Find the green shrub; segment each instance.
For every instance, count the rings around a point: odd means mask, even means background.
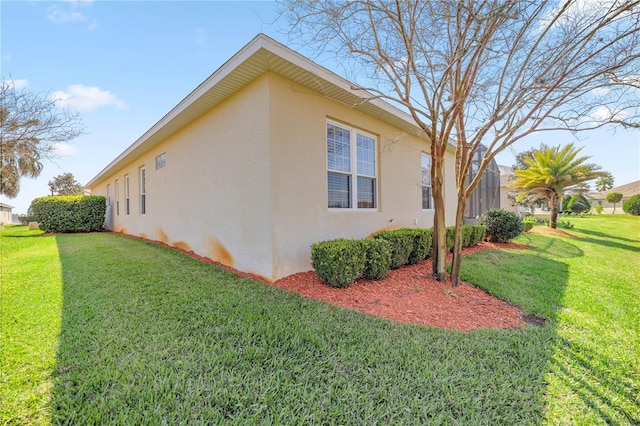
[[[103,229],[106,210],[106,199],[102,196],[52,196],[36,198],[32,202],[31,207],[35,221],[39,223],[40,229],[46,232],[60,232],[65,233],[98,231]]]
[[[623,204],[623,211],[626,213],[637,216],[640,215],[640,194],[639,194],[632,196],[628,201]]]
[[[557,227],[568,229],[573,229],[574,227],[574,226],[570,221],[558,220],[556,224]]]
[[[413,250],[414,244],[412,236],[402,230],[390,230],[388,231],[382,231],[376,234],[374,238],[380,238],[386,240],[391,244],[392,250],[391,256],[392,256],[391,266],[392,270],[398,268],[408,263],[409,257]]]
[[[602,204],[601,206],[600,204],[595,206],[595,210],[597,214],[602,214],[603,208],[604,208]]]
[[[313,244],[311,246],[311,252],[312,266],[323,282],[335,287],[347,287],[363,276],[365,271],[367,254],[367,244],[362,240],[335,239]]]
[[[475,245],[481,242],[483,242],[486,238],[486,227],[482,225],[474,225],[473,228],[474,232],[473,239],[473,245]]]
[[[474,229],[472,225],[463,225],[462,228],[462,246],[466,248],[466,247],[470,247],[474,245]]]
[[[455,239],[455,227],[446,227],[446,245],[447,251],[453,251]]]
[[[420,228],[404,228],[393,232],[396,232],[408,235],[412,242],[412,249],[407,260],[407,264],[415,264],[426,258],[430,255],[432,248],[432,237],[433,233],[432,229]]]
[[[584,195],[580,194],[575,195],[571,196],[567,204],[567,209],[574,213],[579,214],[584,213],[590,210],[591,206],[590,202],[586,198]]]
[[[538,221],[536,217],[534,216],[527,216],[522,219],[523,225],[523,231],[526,232],[530,231],[533,227],[535,225],[537,225]]]
[[[390,269],[392,248],[390,243],[387,240],[379,238],[381,239],[370,239],[362,240],[365,247],[366,257],[365,269],[363,275],[364,279],[378,280],[384,278],[389,270]]]
[[[521,234],[523,230],[523,224],[521,218],[515,213],[507,211],[503,209],[490,209],[482,214],[479,219],[479,223],[486,227],[486,231],[487,239],[492,242],[507,242]]]

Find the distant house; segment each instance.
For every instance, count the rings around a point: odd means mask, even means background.
[[[0,203],[0,226],[6,224],[11,224],[13,221],[12,214],[12,210],[14,207],[10,205],[2,203]]]
[[[640,194],[640,180],[626,184],[618,186],[609,190],[605,191],[586,194],[586,196],[592,204],[592,206],[599,205],[603,205],[603,213],[613,213],[614,207],[613,203],[606,202],[606,196],[610,193],[616,192],[624,194],[622,200],[615,205],[615,214],[623,214],[622,205],[634,195]]]
[[[86,186],[92,194],[105,195],[108,205],[106,223],[110,230],[158,241],[196,253],[240,270],[274,280],[293,273],[310,269],[310,243],[333,238],[362,238],[382,229],[405,227],[432,227],[434,214],[430,178],[429,141],[407,114],[390,105],[353,88],[353,84],[264,35],[258,35],[216,71],[150,129],[94,177]],[[453,146],[446,157],[445,202],[453,207],[447,209],[446,223],[453,226],[456,200]]]

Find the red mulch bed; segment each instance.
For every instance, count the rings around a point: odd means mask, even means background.
[[[314,271],[298,273],[276,281],[272,285],[285,290],[296,292],[307,297],[324,301],[339,306],[360,311],[364,313],[393,320],[402,323],[409,323],[465,331],[483,328],[516,328],[526,325],[520,308],[492,296],[480,289],[461,281],[458,287],[453,287],[448,283],[442,283],[431,278],[432,271],[431,260],[427,259],[415,265],[406,266],[390,271],[384,279],[377,281],[361,280],[346,288],[335,288],[323,283]],[[487,249],[504,248],[525,249],[529,247],[512,243],[498,244],[485,242],[463,250],[464,255]]]

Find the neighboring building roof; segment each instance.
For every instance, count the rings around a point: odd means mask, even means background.
[[[5,208],[12,209],[16,207],[7,204],[1,203],[0,202],[0,207]]]
[[[615,187],[606,191],[591,193],[587,194],[587,198],[588,197],[595,200],[606,200],[607,194],[615,192],[622,193],[623,195],[623,199],[626,199],[638,194],[640,194],[640,180],[633,182]]]
[[[84,187],[90,187],[107,177],[110,171],[119,167],[132,160],[167,138],[235,93],[262,74],[269,71],[276,73],[325,95],[329,98],[372,116],[411,134],[425,135],[407,113],[363,90],[357,90],[352,83],[263,34],[259,34],[226,62],[159,121],[115,159],[89,182]]]

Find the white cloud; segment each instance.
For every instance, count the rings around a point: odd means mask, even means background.
[[[62,24],[78,22],[83,22],[87,20],[87,17],[81,12],[74,10],[64,10],[56,5],[52,5],[48,10],[48,19],[57,24]]]
[[[50,6],[47,10],[47,18],[54,23],[62,25],[63,24],[74,23],[89,22],[88,29],[92,30],[98,27],[96,18],[88,18],[84,11],[93,3],[93,0],[66,0]]]
[[[114,106],[118,109],[126,109],[127,107],[124,101],[120,99],[114,94],[108,91],[103,90],[96,86],[85,86],[81,85],[72,85],[68,87],[66,91],[57,91],[51,94],[50,98],[60,107],[70,107],[79,110],[92,110],[99,107],[108,106]]]
[[[592,111],[588,118],[596,122],[604,122],[609,121],[614,119],[618,120],[622,120],[629,117],[629,113],[624,111],[619,110],[611,109],[605,106],[601,106]]]
[[[65,157],[66,156],[71,156],[77,152],[77,148],[69,144],[60,142],[61,143],[56,143],[54,146],[54,152],[56,155]]]
[[[11,79],[7,80],[4,80],[0,83],[5,87],[12,87],[17,90],[27,87],[28,83],[28,80],[24,79]]]

